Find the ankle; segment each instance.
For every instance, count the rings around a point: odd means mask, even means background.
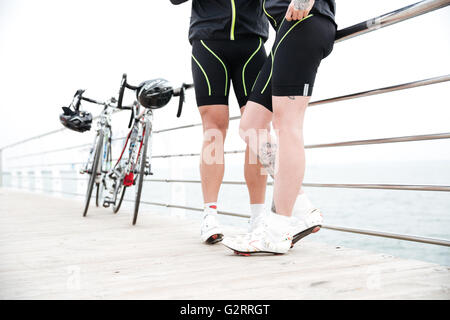
[[[307,213],[316,207],[314,207],[314,206],[305,193],[302,193],[297,196],[292,215],[295,216],[301,216]]]
[[[217,203],[215,202],[211,202],[209,203],[205,203],[204,206],[204,216],[208,215],[209,214],[217,214]]]
[[[256,218],[265,214],[265,204],[263,203],[261,204],[250,204],[251,216],[252,218]]]
[[[282,230],[286,230],[289,228],[291,221],[291,217],[278,214],[272,211],[269,212],[267,219],[268,227]]]

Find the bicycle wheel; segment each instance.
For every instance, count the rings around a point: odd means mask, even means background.
[[[123,201],[126,189],[125,185],[124,187],[123,185],[120,197],[117,204],[113,206],[113,212],[116,213],[120,210],[121,205]]]
[[[143,139],[143,143],[140,154],[138,155],[139,159],[138,166],[138,175],[137,179],[138,179],[136,186],[136,194],[134,211],[133,220],[133,225],[137,224],[136,223],[140,204],[140,201],[142,190],[145,173],[146,162],[146,158],[148,146],[148,142],[151,128],[150,127],[150,121],[146,121],[144,128],[145,132]]]
[[[92,194],[94,184],[96,179],[98,167],[102,150],[103,144],[103,133],[104,132],[100,131],[97,142],[94,158],[92,165],[90,176],[88,183],[88,185],[85,200],[85,204],[83,213],[83,217],[85,217],[87,213],[89,206],[90,201]]]

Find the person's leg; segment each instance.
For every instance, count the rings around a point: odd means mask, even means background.
[[[253,86],[267,58],[263,41],[260,37],[254,37],[239,40],[233,42],[233,55],[228,58],[234,91],[240,108],[241,116],[246,113],[246,106]],[[250,204],[250,209],[252,216],[249,227],[251,228],[252,224],[252,219],[262,215],[265,211],[265,196],[267,177],[265,174],[261,174],[261,165],[256,159],[255,154],[251,153],[247,145],[245,154],[244,169],[244,175],[249,194]]]
[[[246,183],[250,197],[250,203],[251,215],[248,228],[249,233],[259,226],[266,214],[265,197],[267,182],[267,172],[258,159],[258,146],[260,142],[270,140],[270,124],[272,117],[272,113],[262,106],[252,101],[248,101],[241,118],[239,131],[241,137],[246,143],[245,166],[244,170]]]
[[[240,132],[241,138],[247,143],[247,153],[253,163],[257,161],[259,168],[264,168],[260,173],[274,177],[275,166],[276,140],[270,136],[270,123],[272,120],[272,98],[270,89],[271,85],[272,57],[270,56],[265,59],[263,67],[259,71],[255,80],[251,88],[251,93],[247,105],[248,112],[246,111],[241,118],[240,127]],[[261,221],[260,217],[266,214],[252,213],[249,228],[250,232],[258,226]]]
[[[317,71],[322,59],[330,53],[333,47],[335,32],[335,25],[325,17],[314,14],[302,20],[287,22],[280,29],[280,37],[274,52],[272,87],[272,104],[274,115],[273,124],[278,137],[278,145],[277,161],[278,169],[275,175],[274,196],[276,211],[279,215],[291,216],[294,205],[301,191],[305,168],[305,154],[303,140],[303,123],[306,109],[312,94]]]
[[[199,107],[200,114],[202,119],[203,129],[203,141],[200,162],[200,171],[203,196],[204,203],[217,203],[218,195],[224,174],[224,142],[228,128],[229,116],[229,110],[227,105],[209,105]]]
[[[277,169],[275,173],[274,190],[274,200],[276,207],[276,213],[286,216],[291,216],[292,212],[297,196],[300,192],[305,170],[305,155],[303,139],[303,124],[305,113],[310,97],[300,96],[279,97],[273,96],[273,126],[278,138]]]
[[[251,205],[256,204],[264,204],[265,200],[265,194],[267,181],[267,177],[261,164],[257,159],[255,152],[251,151],[248,142],[249,139],[243,137],[247,144],[245,155],[244,175],[248,190]],[[245,119],[243,123],[241,119],[240,128],[240,132],[245,136],[244,132],[254,130],[249,128],[248,129],[246,122],[248,122],[248,117],[252,117],[254,110],[253,110],[255,103],[248,102],[247,107],[241,108],[242,119]],[[264,124],[260,122],[262,131],[269,133],[270,119]],[[248,116],[245,115],[248,108],[250,115]],[[264,109],[268,112],[271,119],[271,113]],[[254,131],[255,135],[259,131]]]
[[[201,240],[207,243],[215,243],[223,239],[223,234],[217,220],[217,200],[224,173],[224,163],[223,146],[229,120],[228,104],[229,84],[228,68],[226,62],[224,48],[227,48],[228,41],[199,41],[195,40],[192,44],[192,70],[197,103],[202,120],[203,128],[203,139],[200,163],[200,170],[201,182],[204,204],[204,213],[201,231]]]

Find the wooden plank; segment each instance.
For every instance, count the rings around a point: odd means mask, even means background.
[[[387,255],[346,248],[337,248],[308,240],[302,241],[286,255],[243,257],[237,256],[220,244],[210,246],[201,243],[199,237],[199,220],[194,218],[184,219],[154,213],[144,206],[137,226],[131,226],[131,212],[121,212],[115,216],[110,210],[92,207],[86,219],[81,217],[81,202],[77,200],[60,198],[37,194],[0,189],[0,299],[450,299],[450,268],[420,261],[401,259]],[[227,227],[226,234],[244,232]]]

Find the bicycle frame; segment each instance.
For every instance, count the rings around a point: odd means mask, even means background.
[[[103,164],[108,165],[107,161],[108,153],[111,152],[112,154],[111,145],[112,134],[111,125],[111,116],[115,108],[110,105],[106,105],[99,116],[99,120],[97,122],[97,128],[96,130],[97,134],[95,135],[93,143],[90,150],[88,159],[80,173],[92,173],[89,170],[90,165],[93,161],[95,151],[97,143],[97,141],[101,131],[103,132],[104,139],[103,142],[103,148],[101,163],[102,164],[97,171],[96,183],[100,183],[100,175],[107,172],[111,168],[111,160],[109,163],[109,168],[103,168]]]
[[[151,146],[151,138],[153,114],[152,109],[145,109],[140,113],[141,106],[136,102],[133,105],[133,113],[135,116],[132,125],[125,142],[120,156],[116,163],[115,167],[118,167],[121,173],[122,171],[123,185],[127,187],[133,185],[136,177],[137,172],[136,167],[141,159],[139,159],[143,143],[143,137],[146,130],[149,130],[149,146]],[[144,160],[149,164],[149,170],[150,168],[150,164],[149,160],[152,156],[148,154]],[[126,150],[128,144],[128,156],[125,160],[123,156]],[[128,175],[129,179],[126,179]]]

